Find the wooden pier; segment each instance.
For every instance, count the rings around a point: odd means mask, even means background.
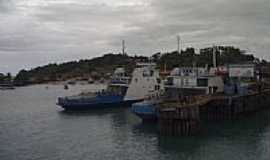
[[[159,119],[160,134],[170,136],[183,135],[190,135],[194,134],[199,130],[200,126],[199,108],[197,107],[186,107],[184,108],[166,109],[162,110]]]
[[[217,95],[205,96],[197,97],[197,99],[189,100],[192,101],[188,103],[170,102],[164,103],[160,105],[158,122],[160,134],[168,136],[183,136],[193,135],[199,132],[201,128],[201,121],[205,120],[212,121],[226,120],[235,119],[244,114],[249,113],[255,112],[266,108],[270,108],[270,90],[265,90],[265,91],[253,93],[243,96],[233,96]]]
[[[198,97],[199,99],[192,101],[195,103],[190,102],[190,103],[168,102],[161,104],[159,111],[159,125],[160,133],[163,135],[170,136],[185,135],[185,136],[189,135],[193,135],[197,133],[200,129],[200,105],[205,105],[210,102],[211,98],[209,97]]]

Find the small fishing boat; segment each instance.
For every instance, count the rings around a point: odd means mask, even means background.
[[[74,80],[71,80],[67,81],[67,84],[71,85],[75,85],[76,83],[76,81]]]
[[[142,119],[144,121],[150,122],[154,122],[157,121],[158,112],[158,108],[159,104],[162,100],[161,95],[162,92],[161,91],[148,95],[148,96],[144,101],[135,103],[133,104],[132,105],[131,111],[136,115]]]
[[[0,90],[13,90],[16,88],[12,85],[14,84],[0,84]]]
[[[89,78],[87,82],[89,83],[87,84],[93,84],[94,82],[95,81],[91,78]]]
[[[65,90],[68,90],[69,88],[67,84],[65,84],[64,87]]]

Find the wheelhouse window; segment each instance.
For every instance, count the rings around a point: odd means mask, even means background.
[[[108,86],[107,93],[108,91],[108,94],[123,95],[125,95],[127,90],[127,87],[115,86]]]
[[[154,75],[154,71],[152,70],[144,70],[143,73],[143,77],[152,77]]]
[[[198,78],[197,81],[197,85],[200,87],[207,87],[208,85],[208,79],[206,78]]]
[[[155,85],[155,90],[160,90],[160,85]]]
[[[173,85],[173,77],[168,77],[165,84],[168,85]]]

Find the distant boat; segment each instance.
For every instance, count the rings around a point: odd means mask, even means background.
[[[67,97],[62,97],[58,98],[58,105],[62,106],[65,110],[86,110],[96,108],[100,108],[119,107],[128,106],[136,102],[143,101],[148,94],[158,88],[159,83],[158,78],[159,75],[157,70],[155,70],[155,65],[151,64],[138,64],[134,71],[133,70],[132,79],[126,75],[124,68],[118,68],[116,69],[108,86],[107,89],[97,93],[83,93],[79,95]]]
[[[76,81],[75,80],[71,80],[67,82],[67,84],[74,85],[76,84]]]
[[[65,90],[69,89],[68,85],[66,84],[65,83],[64,88]]]
[[[88,79],[88,84],[93,84],[94,82],[95,81],[91,78]]]
[[[15,89],[14,85],[12,84],[0,84],[0,90],[11,90]]]
[[[99,80],[99,83],[104,84],[105,83],[105,79],[103,78]]]

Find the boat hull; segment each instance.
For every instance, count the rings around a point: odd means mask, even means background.
[[[156,122],[158,118],[157,115],[158,111],[157,113],[157,108],[156,104],[150,103],[138,102],[140,103],[135,103],[132,105],[132,109],[131,109],[133,113],[139,117],[145,122]]]
[[[92,110],[109,108],[122,107],[126,107],[130,106],[134,103],[141,101],[139,100],[129,100],[131,101],[126,101],[110,102],[93,103],[83,103],[67,104],[57,104],[66,110]]]

